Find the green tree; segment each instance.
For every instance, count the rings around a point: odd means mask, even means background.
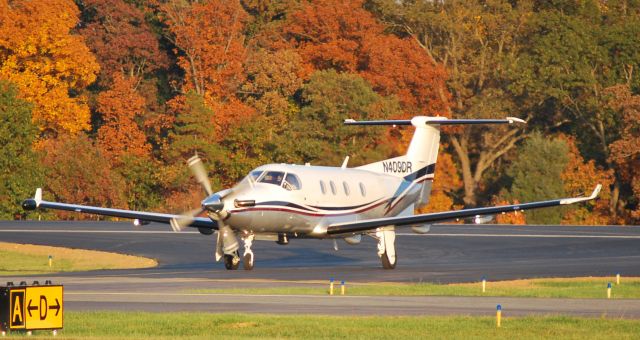
[[[564,197],[565,194],[561,175],[566,167],[568,160],[567,154],[569,150],[565,142],[558,139],[551,140],[539,133],[533,133],[519,150],[518,157],[507,171],[513,181],[508,199],[523,202],[542,200]],[[545,209],[531,210],[525,212],[527,222],[531,224],[560,224],[564,212],[562,208],[549,208]]]
[[[512,65],[519,71],[510,88],[528,97],[526,107],[537,113],[538,124],[559,129],[568,134],[577,136],[580,149],[585,159],[594,159],[607,169],[616,169],[611,157],[610,144],[619,139],[623,123],[621,112],[610,109],[608,89],[622,83],[636,92],[640,86],[640,79],[634,73],[640,66],[640,53],[637,47],[640,42],[640,18],[637,2],[621,1],[602,2],[592,1],[570,1],[539,3],[527,33],[522,40],[524,47],[520,56]],[[609,209],[614,216],[620,208],[621,172],[616,170],[616,180],[613,185]]]
[[[0,215],[0,219],[11,219],[22,213],[21,201],[28,197],[32,197],[35,190],[42,183],[42,172],[37,162],[37,155],[31,148],[38,130],[31,122],[32,106],[27,102],[18,98],[17,88],[9,82],[0,80]]]
[[[362,164],[385,155],[384,146],[379,144],[381,131],[377,129],[344,126],[343,121],[348,118],[357,119],[385,119],[400,111],[398,102],[393,98],[383,97],[373,91],[370,85],[358,75],[337,72],[333,70],[316,71],[311,77],[309,83],[304,86],[302,93],[303,106],[299,114],[292,120],[281,144],[289,150],[293,150],[294,156],[304,162],[315,162],[320,160],[327,165],[340,165],[345,155],[351,155],[353,164]]]

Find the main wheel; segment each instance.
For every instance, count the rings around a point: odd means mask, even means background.
[[[394,269],[397,263],[397,256],[396,256],[394,261],[392,264],[388,256],[386,250],[381,257],[381,259],[382,265],[384,269]]]
[[[239,265],[239,260],[236,256],[232,255],[225,254],[224,257],[224,264],[226,269],[229,270],[234,270],[238,269]]]
[[[244,256],[243,261],[243,265],[245,270],[252,270],[254,266],[254,258],[252,253],[246,253]]]

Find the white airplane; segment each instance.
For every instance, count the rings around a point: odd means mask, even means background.
[[[22,205],[27,210],[42,208],[72,211],[133,219],[137,225],[152,222],[169,223],[176,232],[188,226],[197,228],[202,234],[210,235],[217,231],[215,255],[216,261],[223,259],[226,269],[233,270],[239,268],[240,258],[238,237],[243,241],[244,247],[242,263],[247,271],[254,267],[254,255],[251,249],[254,240],[271,240],[284,245],[294,238],[343,239],[349,244],[358,244],[364,234],[378,240],[377,253],[385,269],[394,269],[397,262],[395,247],[395,228],[410,227],[417,234],[427,233],[432,223],[532,209],[578,203],[596,198],[600,190],[599,184],[589,197],[567,198],[519,204],[414,215],[414,210],[428,203],[440,141],[440,126],[446,125],[526,123],[521,119],[510,117],[503,119],[448,119],[441,117],[417,116],[410,120],[359,121],[346,120],[345,125],[413,125],[415,130],[406,155],[354,168],[347,168],[348,156],[340,167],[282,164],[267,164],[254,169],[234,187],[213,193],[202,162],[197,155],[188,160],[189,167],[207,194],[199,209],[182,215],[114,209],[44,201],[41,189],[37,190],[34,198],[25,200]],[[205,211],[208,217],[197,217]]]

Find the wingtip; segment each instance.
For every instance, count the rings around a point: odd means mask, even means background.
[[[600,192],[602,188],[602,184],[597,184],[597,185],[590,196],[589,195],[589,199],[594,199],[598,197]]]
[[[42,201],[42,190],[41,188],[37,188],[36,191],[34,198],[34,199],[36,203],[38,207]]]
[[[601,190],[602,186],[601,184],[598,184],[593,191],[590,196],[586,197],[568,198],[560,200],[560,204],[564,205],[587,201],[597,198]]]
[[[516,117],[508,117],[506,118],[509,122],[509,124],[517,123],[526,124],[528,123],[524,120]]]

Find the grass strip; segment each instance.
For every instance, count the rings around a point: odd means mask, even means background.
[[[552,298],[607,298],[607,283],[612,282],[612,298],[636,299],[640,298],[640,277],[622,277],[620,285],[615,285],[615,277],[587,277],[585,278],[554,278],[487,282],[485,294],[481,291],[481,283],[434,284],[430,283],[406,284],[399,283],[387,284],[383,283],[375,284],[369,284],[347,283],[346,290],[347,295],[368,296],[486,296]],[[188,291],[195,293],[230,294],[283,295],[327,295],[329,284],[322,286],[292,286],[286,283],[279,287],[276,281],[273,287],[265,288],[198,289]],[[335,284],[334,289],[334,294],[340,294],[340,284]]]
[[[0,276],[9,276],[43,274],[59,272],[82,271],[104,269],[146,268],[158,266],[155,260],[141,257],[98,251],[25,244],[19,244],[0,242]],[[50,268],[48,258],[52,255],[52,265]]]
[[[495,328],[495,317],[447,316],[418,316],[414,317],[374,316],[310,316],[234,314],[186,313],[104,312],[66,312],[64,328],[55,339],[170,339],[174,338],[239,339],[249,338],[272,339],[333,339],[338,338],[361,339],[461,339],[538,339],[542,338],[565,339],[636,339],[640,331],[640,321],[636,320],[598,318],[584,318],[557,316],[535,317],[503,317],[501,328]],[[38,331],[35,336],[51,336],[45,331]]]

